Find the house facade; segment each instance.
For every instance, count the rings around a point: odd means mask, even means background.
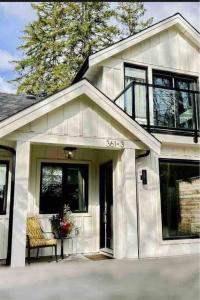
[[[71,86],[45,99],[34,99],[27,97],[0,94],[0,101],[0,255],[0,259],[8,259],[13,267],[24,266],[26,254],[26,219],[28,215],[38,215],[45,230],[50,231],[49,218],[58,211],[65,203],[70,205],[80,232],[76,242],[73,246],[65,240],[65,253],[92,253],[104,251],[119,259],[124,258],[144,258],[196,254],[200,252],[200,163],[200,145],[199,140],[200,118],[200,105],[199,86],[200,72],[199,33],[180,14],[176,14],[90,56],[80,70]],[[66,158],[64,150],[65,146],[75,148],[73,159]],[[51,254],[51,249],[43,249],[42,255]]]

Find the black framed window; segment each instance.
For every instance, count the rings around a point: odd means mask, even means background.
[[[6,213],[7,201],[8,183],[8,178],[9,166],[9,162],[7,161],[0,161],[0,215],[5,215]]]
[[[153,84],[161,87],[155,87],[153,91],[154,109],[154,125],[164,127],[173,128],[194,129],[193,110],[194,110],[193,103],[195,99],[195,94],[186,90],[196,90],[197,81],[195,78],[173,74],[169,74],[165,72],[155,71],[153,73]],[[178,91],[181,89],[185,90],[187,91]]]
[[[136,84],[134,90],[134,94],[133,96],[132,88],[130,88],[125,92],[124,99],[124,108],[127,113],[132,117],[146,119],[146,86]],[[124,66],[124,83],[125,87],[131,83],[131,82],[142,83],[146,83],[147,81],[147,68],[145,67],[130,64],[126,63]]]
[[[162,227],[163,239],[173,239],[196,238],[200,238],[200,162],[179,160],[174,160],[160,159],[159,165],[160,171],[160,185],[161,203]]]
[[[49,163],[41,163],[41,172],[40,195],[40,204],[39,206],[41,214],[49,214],[61,212],[64,205],[65,204],[69,205],[70,209],[75,213],[88,212],[88,165],[82,164],[71,164]]]

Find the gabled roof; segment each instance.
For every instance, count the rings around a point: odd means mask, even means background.
[[[35,120],[48,113],[82,95],[85,95],[92,100],[91,101],[98,106],[113,119],[126,129],[129,133],[136,137],[144,144],[149,148],[159,154],[161,145],[159,141],[152,135],[142,128],[138,123],[133,120],[124,112],[112,102],[109,98],[96,88],[86,79],[82,79],[82,80],[65,89],[34,104],[0,122],[0,138],[4,137],[14,131]]]
[[[102,61],[112,56],[117,54],[122,51],[158,33],[173,26],[177,26],[181,32],[182,31],[199,49],[200,45],[199,39],[200,35],[197,29],[192,26],[180,13],[177,13],[156,23],[144,29],[133,35],[128,36],[128,37],[116,42],[109,46],[103,49],[96,52],[88,57],[85,61],[77,74],[72,82],[74,83],[81,79],[84,75],[88,69],[88,68],[96,65]]]
[[[0,122],[17,113],[23,110],[28,107],[29,107],[38,102],[42,100],[42,98],[37,98],[31,95],[30,96],[20,95],[13,94],[3,93],[0,92]]]

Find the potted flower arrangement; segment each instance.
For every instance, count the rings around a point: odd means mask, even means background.
[[[49,219],[51,223],[52,231],[57,239],[58,238],[59,238],[68,236],[71,232],[75,225],[73,216],[69,206],[68,205],[64,205],[62,215],[61,213],[59,214],[54,215]]]

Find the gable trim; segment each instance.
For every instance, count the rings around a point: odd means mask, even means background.
[[[86,95],[98,106],[120,124],[131,134],[137,137],[141,141],[148,147],[153,150],[157,153],[160,153],[161,144],[154,136],[150,134],[138,124],[128,116],[119,108],[107,97],[103,94],[97,89],[87,80],[84,79],[79,82],[55,94],[28,108],[5,120],[0,123],[0,137],[3,137],[14,131],[52,111],[61,106],[82,95]]]
[[[132,35],[120,41],[116,42],[116,43],[93,54],[89,57],[89,67],[93,66],[110,57],[119,53],[120,52],[125,50],[130,47],[135,45],[152,36],[158,33],[175,25],[189,38],[196,44],[198,48],[200,47],[199,40],[199,32],[184,18],[178,13],[159,22],[150,26],[134,35]]]

